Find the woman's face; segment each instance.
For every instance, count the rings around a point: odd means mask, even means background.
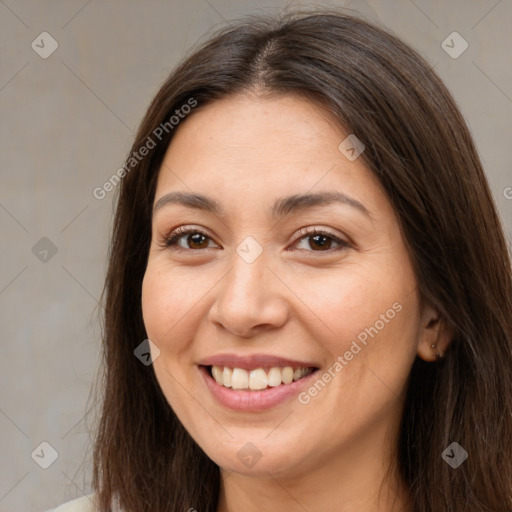
[[[152,241],[143,285],[142,306],[148,337],[155,345],[153,367],[162,390],[181,422],[210,458],[226,470],[255,475],[296,475],[332,464],[381,459],[397,432],[406,380],[417,352],[428,344],[426,312],[420,311],[416,280],[394,212],[379,183],[346,141],[343,151],[338,148],[347,135],[314,104],[294,96],[267,98],[235,96],[212,103],[183,120],[168,150],[158,176],[152,230]]]

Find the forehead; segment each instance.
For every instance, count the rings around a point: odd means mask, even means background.
[[[303,193],[307,191],[327,191],[338,190],[373,202],[382,201],[381,209],[386,207],[383,191],[378,181],[359,158],[351,162],[338,148],[349,134],[337,121],[318,105],[298,96],[261,97],[238,95],[213,102],[198,110],[181,122],[167,151],[159,173],[156,200],[170,189],[213,194],[220,198],[238,199],[241,204],[256,203],[273,195],[278,196]]]
[[[257,96],[235,95],[213,102],[194,112],[180,125],[169,148],[170,158],[177,152],[181,159],[197,162],[197,157],[207,158],[214,163],[219,159],[229,159],[232,163],[242,162],[248,167],[251,162],[259,163],[263,160],[270,165],[274,160],[281,161],[285,160],[293,164],[327,160],[337,153],[337,148],[345,134],[334,118],[330,118],[324,109],[298,96],[278,96],[262,98]]]

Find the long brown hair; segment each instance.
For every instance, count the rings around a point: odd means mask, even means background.
[[[402,41],[372,24],[338,11],[309,11],[276,17],[249,17],[218,32],[179,65],[161,87],[145,115],[121,176],[105,288],[104,344],[101,389],[102,410],[94,446],[93,488],[101,511],[109,510],[116,495],[124,512],[216,511],[220,481],[219,469],[190,437],[163,396],[151,365],[146,366],[134,356],[134,349],[147,338],[141,312],[141,287],[151,239],[151,218],[157,175],[166,150],[178,128],[169,121],[176,111],[197,102],[191,114],[221,97],[257,90],[275,94],[300,94],[329,111],[349,133],[353,133],[367,146],[361,157],[383,185],[401,223],[416,274],[421,298],[434,305],[456,332],[453,341],[441,362],[429,363],[417,358],[411,369],[400,435],[395,444],[400,472],[409,488],[414,512],[508,511],[512,509],[512,288],[511,263],[498,215],[471,134],[451,95],[428,63]],[[468,459],[455,470],[440,455],[454,441],[467,451]],[[146,157],[130,160],[144,146],[152,146]]]

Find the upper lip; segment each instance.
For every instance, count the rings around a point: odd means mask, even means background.
[[[318,368],[317,364],[306,361],[295,360],[275,355],[263,354],[255,354],[244,356],[224,353],[211,356],[201,360],[196,364],[204,366],[222,366],[232,368],[240,368],[250,370],[258,368],[285,367],[289,366],[293,368],[310,368],[308,367]]]

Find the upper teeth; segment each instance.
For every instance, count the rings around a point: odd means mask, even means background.
[[[247,389],[258,390],[267,388],[267,386],[274,387],[279,386],[281,383],[288,384],[310,374],[314,370],[311,368],[298,368],[294,370],[291,366],[283,367],[273,367],[266,371],[262,368],[259,368],[248,371],[244,369],[223,367],[214,365],[211,369],[212,375],[217,383],[226,387],[234,389]]]

